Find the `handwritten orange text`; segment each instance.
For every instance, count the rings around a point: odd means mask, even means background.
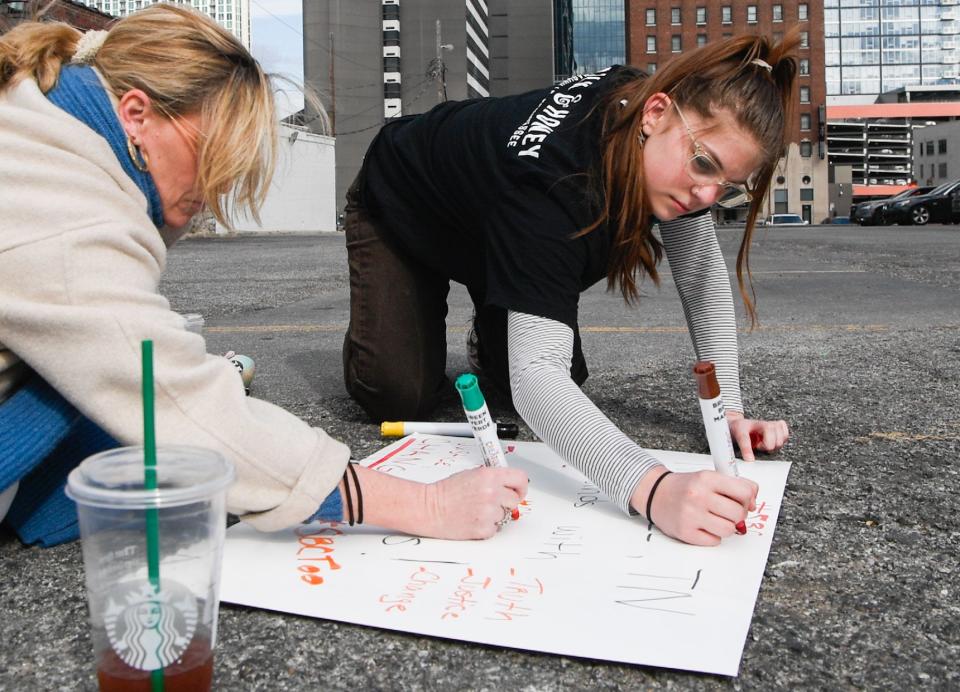
[[[506,622],[521,617],[529,617],[532,613],[535,600],[542,596],[545,590],[543,582],[538,577],[521,577],[515,567],[509,569],[510,578],[503,587],[499,588],[493,608],[493,613],[485,619]]]
[[[335,537],[344,533],[336,528],[337,522],[330,522],[325,525],[297,528],[295,532],[298,537],[299,548],[296,554],[299,563],[297,570],[300,574],[300,580],[312,586],[323,584],[325,579],[320,574],[327,570],[338,570],[342,567],[333,559]]]
[[[467,568],[467,572],[458,582],[457,587],[447,600],[440,619],[458,619],[470,608],[476,606],[478,602],[475,597],[476,592],[481,592],[489,587],[492,581],[490,577],[477,576],[472,568]]]
[[[397,594],[384,594],[379,597],[378,601],[382,604],[386,605],[385,612],[405,612],[420,592],[439,581],[441,577],[421,566],[407,578],[407,582]]]

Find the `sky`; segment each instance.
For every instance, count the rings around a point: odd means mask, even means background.
[[[302,0],[250,0],[251,26],[251,51],[267,72],[283,75],[298,84],[303,84]],[[278,107],[281,118],[302,108],[303,101],[299,91],[279,82]]]

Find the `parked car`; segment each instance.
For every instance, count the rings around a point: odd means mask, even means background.
[[[847,225],[851,223],[851,220],[849,216],[836,216],[825,221],[829,224],[834,224]]]
[[[893,203],[884,211],[884,218],[891,223],[924,225],[930,222],[951,223],[960,221],[960,179],[938,186],[928,193],[907,198]]]
[[[890,223],[883,218],[886,211],[892,203],[911,197],[924,194],[933,190],[932,186],[908,188],[891,197],[863,202],[852,206],[850,213],[851,220],[862,225],[874,225]]]
[[[764,225],[808,225],[808,221],[804,220],[799,214],[774,214],[765,220]]]

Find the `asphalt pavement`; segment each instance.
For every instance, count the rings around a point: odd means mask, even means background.
[[[741,334],[742,383],[748,415],[788,420],[793,436],[776,458],[794,462],[737,679],[481,646],[222,605],[214,687],[226,690],[350,690],[865,689],[960,689],[960,584],[957,547],[960,542],[960,226],[872,227],[757,228],[751,263],[761,325]],[[253,395],[275,402],[350,444],[358,459],[383,446],[376,427],[344,393],[339,352],[348,316],[348,287],[342,234],[185,239],[171,253],[162,290],[177,311],[203,313],[210,352],[234,350],[257,360]],[[581,331],[591,374],[584,391],[619,425],[644,446],[706,453],[697,405],[691,405],[689,370],[694,358],[675,290],[666,271],[660,290],[647,283],[638,308],[628,308],[600,284],[582,296]],[[21,546],[9,532],[0,528],[0,690],[95,689],[79,543],[46,550]],[[451,292],[448,372],[466,370],[464,339],[471,308],[465,290]],[[731,271],[742,228],[722,228],[718,234]],[[462,420],[453,391],[435,419]],[[522,439],[535,439],[522,424]]]

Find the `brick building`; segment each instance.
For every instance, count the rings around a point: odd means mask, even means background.
[[[797,23],[803,31],[799,53],[800,73],[794,99],[796,116],[788,132],[790,146],[786,157],[782,159],[764,207],[764,214],[795,212],[814,223],[831,214],[828,190],[828,170],[824,135],[826,94],[824,52],[823,0],[812,2],[785,0],[777,3],[737,0],[710,2],[706,0],[627,0],[626,50],[629,62],[651,72],[675,55],[708,43],[741,34],[764,34],[776,40]],[[721,220],[743,219],[746,208],[732,212],[724,211]]]
[[[59,0],[44,13],[42,20],[47,21],[61,21],[69,24],[81,30],[104,29],[116,18],[80,3],[69,0]],[[14,24],[20,21],[31,17],[33,9],[38,6],[42,7],[44,3],[28,2],[12,0],[0,0],[0,33]]]

